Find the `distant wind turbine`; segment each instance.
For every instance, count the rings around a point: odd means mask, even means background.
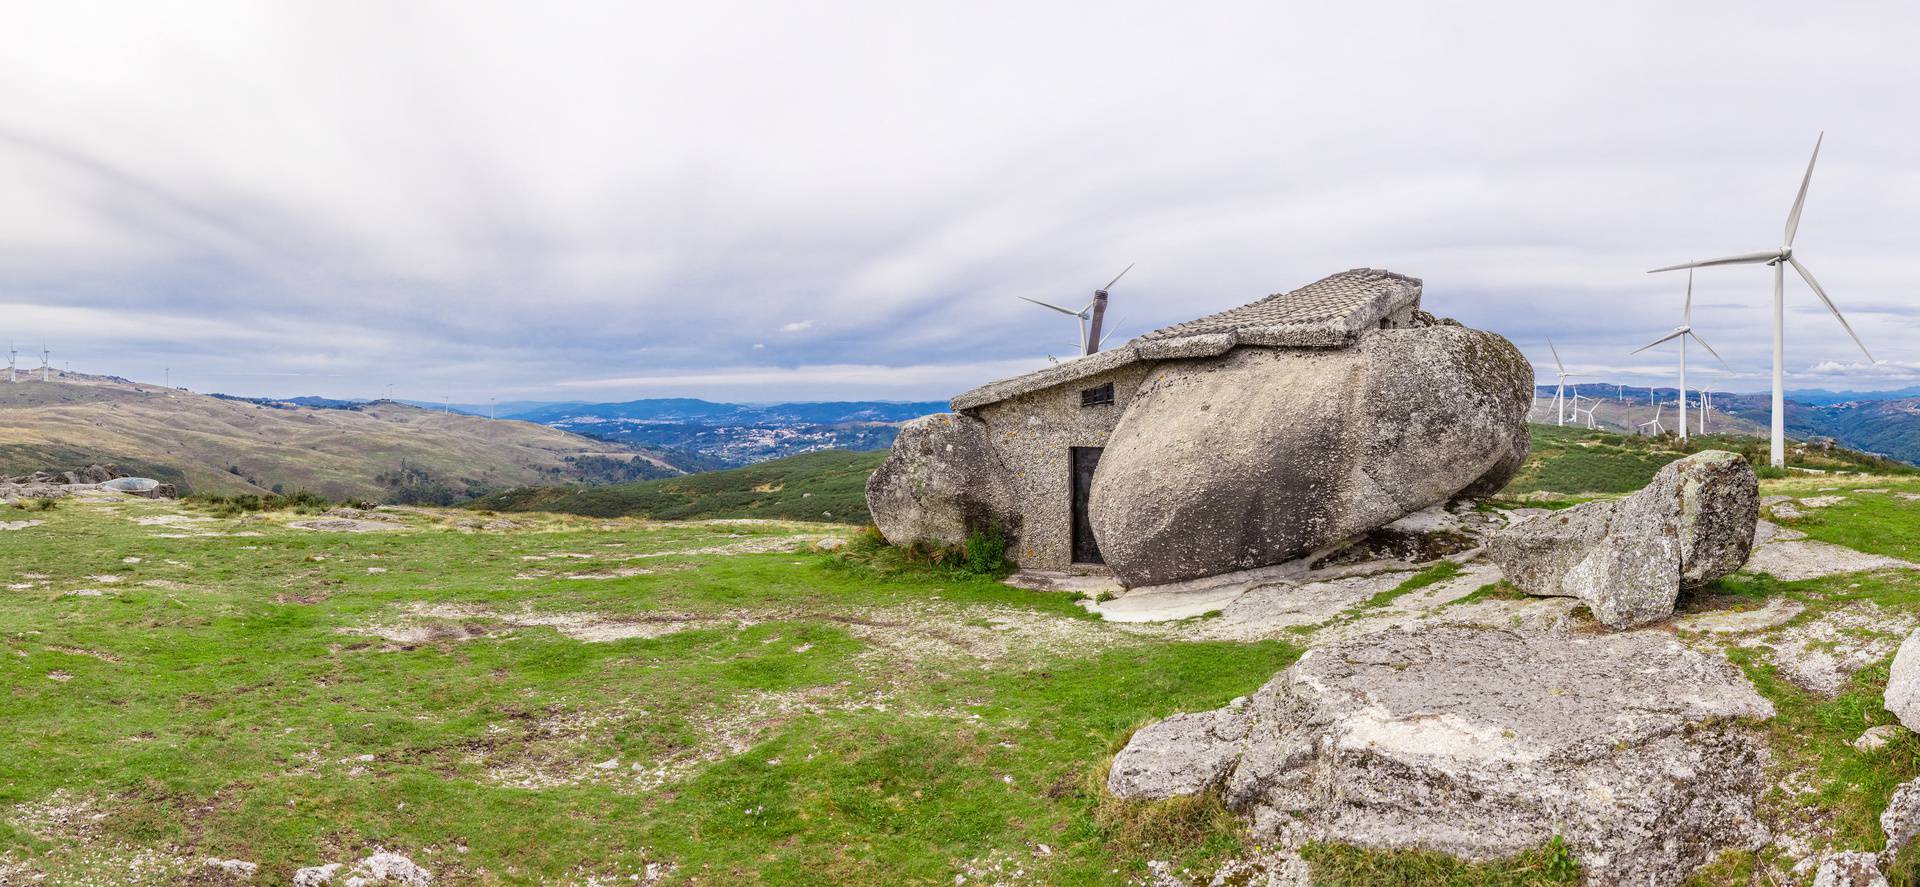
[[[1549,346],[1556,363],[1558,379],[1558,384],[1555,397],[1557,409],[1557,425],[1564,426],[1566,408],[1565,397],[1566,381],[1570,378],[1576,378],[1577,374],[1567,372],[1556,349],[1549,338]]]
[[[1786,221],[1784,232],[1784,244],[1779,249],[1657,268],[1648,273],[1736,264],[1765,264],[1773,267],[1773,355],[1771,436],[1770,461],[1773,466],[1782,467],[1785,463],[1784,432],[1784,267],[1791,265],[1839,322],[1870,362],[1876,362],[1839,310],[1807,268],[1794,257],[1793,244],[1820,147],[1824,137],[1823,132],[1818,139],[1798,193]]]
[[[1640,423],[1635,427],[1643,429],[1649,429],[1648,434],[1655,435],[1665,432],[1664,426],[1661,421],[1661,415],[1664,409],[1665,403],[1656,404],[1656,409],[1651,420],[1643,423]]]
[[[9,368],[9,383],[17,382],[17,343],[10,342],[8,370]]]
[[[1105,286],[1095,290],[1091,301],[1077,311],[1023,296],[1018,298],[1079,319],[1080,330],[1080,345],[1083,356],[1096,353],[1105,340],[1102,331],[1105,313],[1109,302],[1109,290],[1134,266],[1131,264]]]
[[[45,382],[49,381],[50,375],[50,350],[47,349],[43,340],[43,368],[42,381]]]
[[[1723,358],[1693,331],[1691,323],[1691,297],[1693,278],[1692,271],[1689,270],[1685,301],[1683,309],[1683,323],[1661,338],[1632,352],[1637,354],[1673,339],[1679,339],[1679,435],[1682,440],[1687,439],[1687,386],[1686,377],[1687,339],[1691,338],[1705,348],[1730,371]]]

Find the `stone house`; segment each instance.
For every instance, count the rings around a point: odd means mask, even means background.
[[[1491,397],[1467,393],[1442,408],[1445,417],[1494,429],[1461,444],[1484,450],[1468,460],[1472,476],[1442,470],[1441,487],[1386,494],[1390,507],[1359,509],[1367,515],[1396,510],[1388,521],[1453,493],[1513,458],[1514,438],[1524,459],[1524,411],[1531,396],[1532,370],[1505,339],[1460,328],[1418,336],[1443,324],[1420,310],[1421,280],[1381,270],[1355,269],[1238,307],[1142,335],[1119,347],[983,386],[951,399],[953,414],[926,417],[904,428],[893,454],[869,482],[868,498],[876,523],[889,540],[929,539],[952,542],[985,520],[1000,523],[1016,540],[1010,551],[1024,569],[1098,571],[1109,565],[1131,585],[1248,567],[1346,529],[1352,520],[1329,518],[1301,500],[1282,507],[1281,487],[1339,499],[1352,468],[1326,461],[1330,453],[1378,459],[1379,446],[1350,446],[1312,430],[1319,422],[1351,422],[1349,402],[1410,368],[1446,377],[1412,381],[1437,393],[1477,386],[1464,365],[1498,350],[1476,347],[1483,336],[1504,346]],[[1362,424],[1414,419],[1424,428],[1431,416],[1408,417],[1391,407]],[[1118,468],[1113,447],[1127,438],[1136,441]],[[1313,440],[1303,447],[1291,438],[1303,433]],[[1408,331],[1381,339],[1379,331]]]

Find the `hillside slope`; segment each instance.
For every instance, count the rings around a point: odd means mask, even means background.
[[[1673,438],[1654,438],[1578,428],[1531,424],[1532,450],[1526,463],[1501,495],[1510,496],[1539,492],[1572,494],[1633,492],[1645,486],[1661,467],[1690,453],[1710,448],[1742,453],[1757,467],[1766,465],[1768,442],[1764,437],[1732,434],[1696,435],[1684,444]],[[1920,474],[1919,469],[1842,448],[1825,449],[1803,445],[1792,441],[1788,454],[1788,467],[1824,472],[1868,472],[1882,474]]]
[[[500,511],[547,511],[604,517],[637,516],[661,519],[752,518],[802,519],[862,524],[870,520],[863,495],[867,477],[887,457],[885,451],[863,452],[827,450],[726,470],[627,484],[592,487],[545,487],[516,489],[478,499],[470,505]]]
[[[494,421],[383,402],[347,409],[322,409],[215,397],[109,377],[57,372],[51,381],[0,382],[0,474],[99,462],[114,462],[129,471],[176,483],[186,492],[225,494],[307,489],[335,499],[442,501],[517,485],[672,475],[679,470],[656,455],[525,422]]]

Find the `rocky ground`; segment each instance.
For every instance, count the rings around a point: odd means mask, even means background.
[[[1750,569],[1680,598],[1676,617],[1618,634],[1598,625],[1578,600],[1517,594],[1478,544],[1492,530],[1551,512],[1510,502],[1417,515],[1361,546],[1250,574],[1129,593],[1087,577],[1019,576],[1013,586],[845,546],[846,528],[770,521],[671,523],[413,509],[219,516],[184,504],[90,495],[44,510],[0,510],[0,668],[14,691],[0,706],[0,884],[779,883],[1162,884],[1497,882],[1518,871],[1540,884],[1694,868],[1704,884],[1807,883],[1840,852],[1879,852],[1893,790],[1920,773],[1920,742],[1878,705],[1893,648],[1920,619],[1920,484],[1771,481]],[[1154,770],[1117,752],[1181,711],[1204,717],[1218,770],[1239,775],[1199,802],[1121,800],[1106,789]],[[1490,786],[1476,824],[1430,840],[1387,801],[1443,778]],[[1256,713],[1318,751],[1248,761],[1230,739]],[[1602,860],[1591,846],[1654,848]],[[1303,773],[1323,774],[1316,791],[1292,790]]]

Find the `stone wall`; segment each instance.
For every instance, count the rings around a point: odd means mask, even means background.
[[[1071,447],[1102,447],[1154,363],[1138,362],[1061,385],[1014,397],[968,411],[987,425],[993,447],[1012,475],[1016,509],[1023,515],[1015,558],[1025,569],[1072,570]],[[1114,403],[1105,406],[1081,407],[1081,390],[1113,383]]]

